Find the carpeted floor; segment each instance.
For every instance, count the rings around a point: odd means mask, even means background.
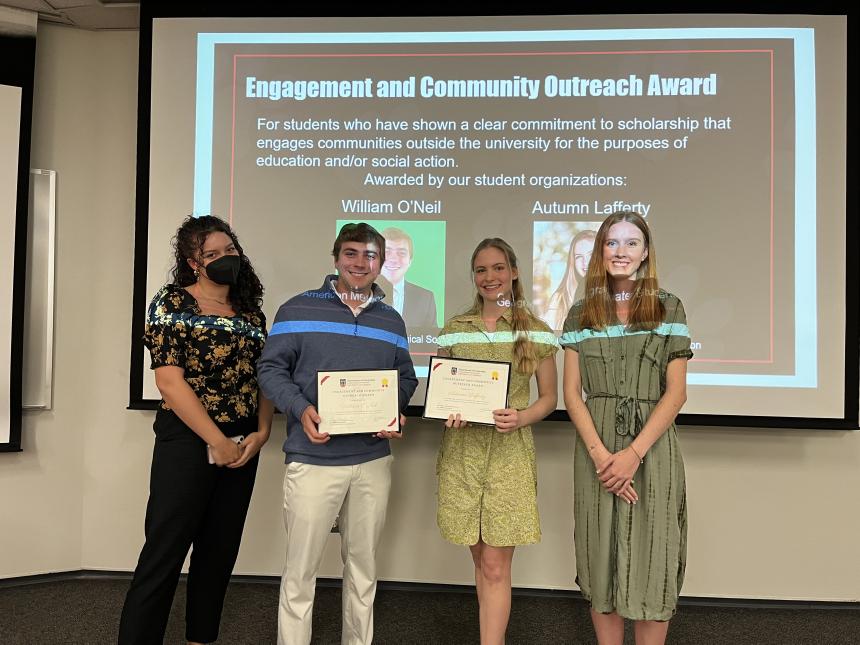
[[[129,580],[83,578],[0,588],[0,645],[107,644],[115,642],[119,615]],[[720,606],[686,606],[682,606],[670,627],[668,643],[715,645],[860,645],[860,607],[823,608],[800,605],[755,609]],[[375,606],[375,645],[413,644],[460,645],[479,643],[475,594],[452,591],[379,589]],[[508,645],[595,643],[586,603],[569,595],[515,595],[507,641]],[[278,587],[273,583],[233,582],[227,595],[219,644],[258,645],[276,642]],[[319,588],[315,606],[313,643],[337,645],[340,641],[340,588],[325,586]],[[184,643],[185,583],[180,583],[168,628],[166,643]],[[629,628],[627,642],[633,643]]]

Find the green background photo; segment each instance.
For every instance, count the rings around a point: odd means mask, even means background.
[[[445,263],[446,221],[429,221],[350,219],[338,219],[336,223],[336,235],[342,226],[348,223],[366,222],[380,232],[389,227],[395,227],[401,229],[411,237],[413,244],[413,259],[405,278],[410,282],[430,290],[434,294],[436,305],[437,325],[441,328],[444,323],[445,279]],[[387,294],[386,302],[391,303],[392,294]]]

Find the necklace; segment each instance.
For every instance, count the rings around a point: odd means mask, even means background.
[[[197,299],[201,299],[216,303],[226,307],[229,303],[229,299],[220,300],[220,299],[205,294],[199,286],[196,286],[194,295]]]
[[[206,296],[204,296],[204,299],[224,306],[228,305],[228,301],[227,300],[223,300],[223,301],[218,299]]]

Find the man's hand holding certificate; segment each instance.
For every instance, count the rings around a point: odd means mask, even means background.
[[[429,373],[425,403],[424,418],[448,420],[451,415],[458,416],[462,421],[490,425],[497,424],[492,411],[506,408],[510,373],[510,363],[434,356],[430,359]]]
[[[318,371],[317,376],[319,427],[319,433],[336,434],[350,434],[367,433],[372,434],[396,432],[400,431],[398,397],[399,389],[398,370],[360,370],[358,371]]]

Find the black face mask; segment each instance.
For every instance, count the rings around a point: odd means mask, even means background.
[[[241,256],[235,255],[225,255],[204,266],[207,277],[214,282],[221,285],[236,285],[241,267]]]

